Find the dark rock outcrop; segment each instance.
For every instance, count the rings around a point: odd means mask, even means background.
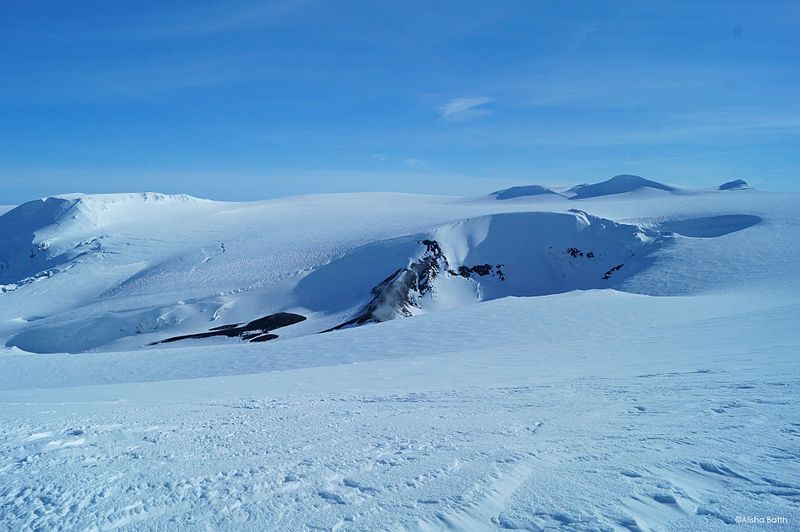
[[[575,247],[571,247],[566,250],[567,254],[568,254],[574,258],[580,257],[584,257],[588,259],[591,259],[595,257],[595,253],[590,251],[586,252],[582,250]]]
[[[373,298],[358,315],[349,320],[323,332],[328,332],[348,327],[391,320],[398,316],[409,316],[413,314],[411,308],[418,308],[417,299],[430,292],[434,279],[443,271],[448,269],[448,264],[438,241],[426,239],[419,242],[426,248],[421,257],[404,268],[400,268],[372,289]]]
[[[418,242],[426,248],[420,258],[410,263],[407,267],[398,269],[371,290],[373,297],[367,305],[353,318],[323,332],[329,332],[335,330],[372,323],[388,321],[397,317],[414,315],[413,308],[419,309],[419,299],[431,292],[436,278],[445,271],[450,275],[471,279],[475,277],[495,276],[501,281],[506,281],[506,275],[502,270],[503,264],[478,264],[470,267],[463,265],[455,269],[451,269],[439,243],[435,240],[426,239]]]
[[[606,272],[604,274],[602,278],[605,280],[611,279],[610,278],[614,272],[619,271],[624,265],[625,264],[620,264],[615,266]]]
[[[272,334],[271,331],[304,321],[306,317],[299,314],[285,312],[281,312],[263,317],[244,324],[232,324],[213,327],[206,332],[172,337],[149,344],[154,345],[170,343],[187,339],[198,339],[219,336],[232,338],[236,337],[253,342],[262,342],[278,338],[278,335]]]
[[[448,270],[448,273],[453,276],[457,275],[468,279],[475,275],[481,277],[492,275],[498,277],[500,281],[505,281],[506,277],[502,270],[503,264],[492,265],[490,264],[479,264],[471,267],[460,265],[457,270]]]

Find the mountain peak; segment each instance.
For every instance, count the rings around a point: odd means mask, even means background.
[[[627,174],[621,174],[615,176],[608,180],[600,183],[579,185],[567,191],[572,194],[571,199],[581,199],[609,195],[626,193],[645,188],[667,191],[668,192],[676,192],[675,188],[658,182],[646,179],[640,176]]]
[[[536,185],[526,185],[524,186],[516,186],[494,192],[491,194],[498,200],[506,200],[521,197],[529,196],[552,195],[562,196],[557,192],[544,186]]]
[[[737,179],[723,184],[718,187],[719,190],[744,190],[753,188],[747,182],[741,179]]]

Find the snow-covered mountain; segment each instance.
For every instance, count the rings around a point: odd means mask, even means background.
[[[539,196],[551,201],[553,196],[558,196],[572,200],[582,200],[606,196],[613,196],[635,194],[640,196],[645,195],[655,195],[667,193],[682,195],[700,194],[709,192],[708,190],[683,188],[658,182],[634,175],[620,174],[600,183],[588,184],[582,184],[569,188],[552,188],[540,185],[516,186],[494,192],[489,196],[498,200],[509,200],[517,198],[528,198]],[[739,179],[719,185],[718,190],[747,190],[751,188],[746,181]]]
[[[6,346],[40,353],[139,348],[187,339],[229,342],[244,336],[257,341],[310,334],[510,296],[532,296],[591,289],[628,289],[626,283],[654,264],[658,251],[673,244],[676,235],[694,236],[715,226],[715,237],[760,223],[759,216],[734,214],[645,225],[620,223],[559,205],[556,212],[501,212],[491,202],[462,207],[456,200],[400,196],[335,196],[236,204],[149,193],[96,196],[74,195],[48,198],[26,203],[0,217],[0,234],[8,235],[0,254],[0,285],[10,303],[0,315]],[[357,228],[348,208],[359,201],[387,209],[383,227]],[[237,326],[284,312],[303,317],[278,331],[256,327],[243,332]],[[577,189],[601,195],[632,190],[630,186],[649,181],[619,176],[607,182]],[[314,204],[327,215],[312,221]],[[638,286],[635,291],[650,293],[648,286]],[[378,218],[377,210],[360,216]]]
[[[493,197],[499,200],[507,200],[521,197],[540,196],[556,195],[560,196],[560,193],[550,188],[539,185],[528,185],[524,186],[517,186],[497,191],[491,194]]]
[[[800,197],[724,185],[718,190],[686,190],[630,175],[559,192],[539,186],[516,187],[478,198],[391,194],[316,195],[236,204],[160,194],[68,195],[28,202],[0,215],[0,418],[0,528],[193,528],[200,518],[215,528],[281,529],[324,528],[367,529],[623,529],[724,527],[738,515],[782,515],[797,520],[800,471],[796,461],[799,288]]]
[[[746,181],[738,179],[723,184],[719,186],[719,190],[747,190],[751,189],[750,185]]]
[[[601,183],[591,184],[581,184],[570,189],[565,193],[572,199],[583,199],[609,195],[622,194],[645,190],[675,193],[681,191],[676,187],[664,184],[634,175],[621,174]]]

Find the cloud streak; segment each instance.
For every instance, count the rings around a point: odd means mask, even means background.
[[[485,106],[494,100],[488,97],[478,96],[480,97],[465,97],[452,99],[440,108],[440,115],[442,119],[451,122],[459,122],[471,120],[486,116],[491,114],[491,110],[485,108]]]
[[[407,158],[403,160],[404,164],[410,168],[416,170],[431,170],[431,163],[425,160],[414,158]]]
[[[140,25],[116,29],[106,36],[115,39],[152,40],[171,40],[198,37],[210,34],[259,30],[282,21],[288,16],[296,13],[309,4],[311,0],[283,0],[267,4],[255,3],[215,5],[184,9],[170,13],[161,13],[143,18]]]

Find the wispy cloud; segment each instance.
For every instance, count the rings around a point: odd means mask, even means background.
[[[315,4],[318,0],[277,0],[269,2],[254,0],[212,3],[187,3],[188,5],[169,9],[156,6],[141,9],[121,17],[111,7],[111,16],[102,10],[87,17],[93,19],[94,25],[85,27],[76,23],[69,24],[70,18],[64,18],[66,24],[53,27],[34,24],[35,16],[5,32],[5,36],[20,39],[34,39],[40,41],[73,42],[88,41],[172,41],[189,38],[199,38],[215,34],[253,32],[263,31],[271,27],[291,21],[294,16],[303,12],[304,8]]]
[[[410,168],[416,170],[427,170],[431,169],[431,164],[429,161],[413,158],[407,158],[403,160],[404,164]]]
[[[263,29],[267,25],[279,22],[287,16],[295,13],[309,4],[311,0],[282,0],[266,4],[260,3],[224,4],[182,9],[177,11],[152,15],[142,18],[139,24],[125,28],[117,28],[110,36],[119,39],[136,39],[149,40],[190,38],[210,34]]]
[[[465,121],[474,119],[491,114],[490,110],[483,107],[492,102],[492,98],[480,96],[481,97],[472,97],[456,98],[451,100],[441,107],[440,112],[442,119],[453,122]]]

